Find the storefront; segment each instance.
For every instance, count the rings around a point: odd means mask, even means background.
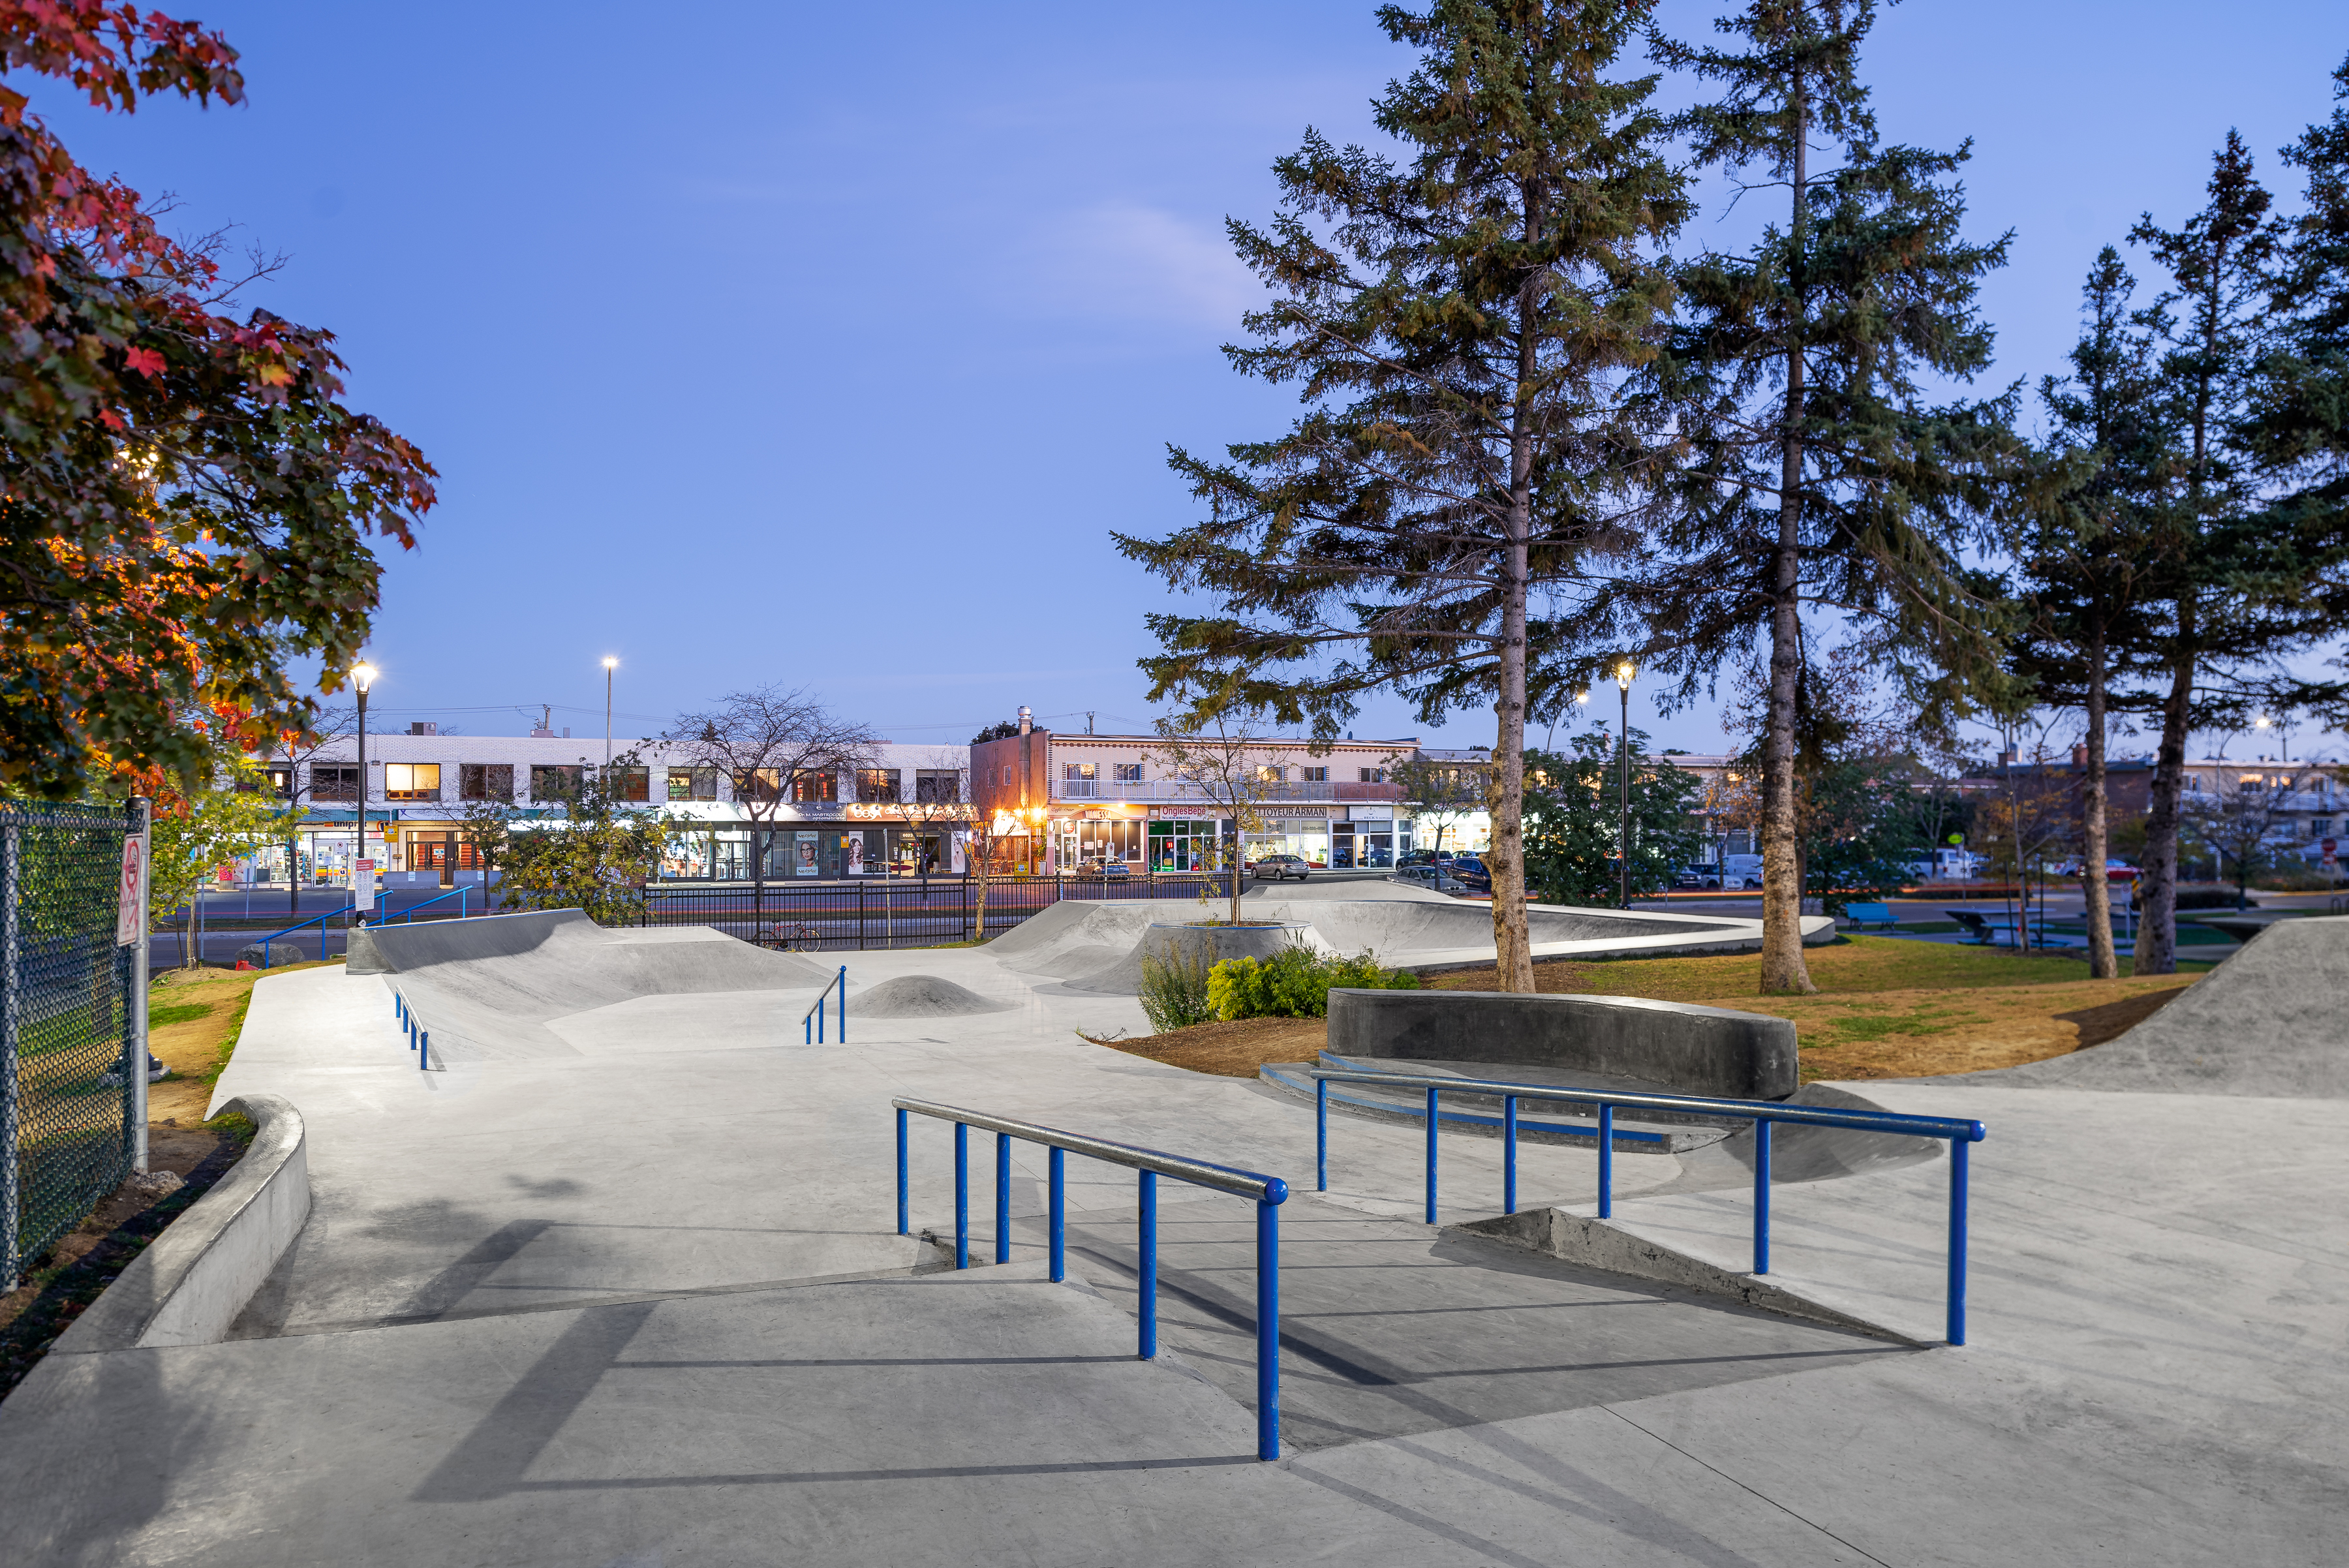
[[[1222,842],[1218,822],[1212,818],[1155,818],[1146,821],[1147,866],[1155,870],[1210,870],[1220,868],[1219,853]]]

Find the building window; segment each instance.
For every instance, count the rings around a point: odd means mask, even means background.
[[[1069,782],[1092,782],[1098,777],[1097,764],[1091,763],[1070,763],[1064,766],[1064,779]]]
[[[733,794],[737,800],[771,801],[781,797],[781,773],[777,769],[762,768],[738,772],[733,778]]]
[[[2310,832],[2312,838],[2320,838],[2333,835],[2333,824],[2330,817],[2313,817],[2310,822]]]
[[[626,803],[648,803],[650,799],[650,769],[645,766],[616,766],[612,768],[609,784],[614,799]]]
[[[264,769],[267,792],[282,798],[290,799],[295,792],[295,769],[290,765],[274,765]]]
[[[1329,769],[1325,766],[1308,766],[1301,769],[1301,777],[1304,782],[1312,783],[1326,783],[1329,779]]]
[[[1143,782],[1143,764],[1137,763],[1114,764],[1114,782],[1124,784]]]
[[[1363,784],[1382,784],[1388,782],[1386,770],[1382,768],[1361,768],[1359,772],[1359,782]]]
[[[915,801],[928,804],[957,804],[960,798],[960,775],[958,770],[917,770]]]
[[[584,784],[585,767],[575,764],[533,764],[530,775],[532,798],[543,801],[565,801],[576,798]]]
[[[357,797],[358,772],[357,766],[336,764],[314,764],[311,769],[311,795],[314,800],[356,801]]]
[[[894,769],[859,769],[855,775],[856,797],[860,802],[875,803],[896,803],[900,797],[899,774]]]
[[[817,803],[836,801],[838,797],[838,776],[830,771],[802,770],[792,774],[791,798],[794,803]]]
[[[695,800],[715,800],[717,796],[718,769],[698,767],[689,769],[671,768],[667,771],[667,797],[672,801]]]
[[[511,800],[512,796],[514,770],[512,764],[460,764],[460,798],[466,801]]]
[[[1283,781],[1286,770],[1281,764],[1266,764],[1257,767],[1256,775],[1258,783],[1276,784]]]
[[[1011,764],[1005,764],[1001,771],[1001,783],[1003,787],[1009,788],[1015,784],[1015,770]]]
[[[410,764],[387,763],[385,767],[385,798],[393,801],[438,801],[440,797],[440,764]]]

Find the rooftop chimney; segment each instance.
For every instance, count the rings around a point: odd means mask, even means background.
[[[1030,709],[1026,705],[1021,705],[1018,711],[1019,732],[1023,736],[1032,732],[1032,716]]]
[[[2088,759],[2088,748],[2084,742],[2073,747],[2073,762],[2075,766],[2085,768]]]
[[[437,722],[411,722],[409,732],[410,736],[430,736],[437,735]]]

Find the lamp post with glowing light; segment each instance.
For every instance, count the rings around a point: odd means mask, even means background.
[[[1621,696],[1621,735],[1622,757],[1620,779],[1621,835],[1619,848],[1619,863],[1620,874],[1620,906],[1630,909],[1630,762],[1628,711],[1629,690],[1635,674],[1634,665],[1627,659],[1618,663],[1615,672]]]
[[[370,687],[378,673],[374,667],[363,661],[353,667],[351,676],[357,700],[357,832],[354,862],[368,860],[366,835],[368,799],[366,747],[367,702]],[[295,914],[298,918],[298,882],[295,888]]]
[[[602,661],[606,673],[607,685],[606,699],[606,726],[605,768],[606,776],[605,788],[609,789],[608,774],[612,759],[613,732],[613,680],[617,661],[616,658],[606,657]]]

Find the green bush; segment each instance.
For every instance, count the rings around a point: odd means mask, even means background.
[[[1139,1000],[1154,1033],[1163,1033],[1209,1021],[1216,1016],[1210,1001],[1212,983],[1208,952],[1204,944],[1175,944],[1174,950],[1164,957],[1146,953],[1141,960],[1142,975]]]
[[[1214,965],[1207,981],[1207,1001],[1216,1019],[1228,1020],[1254,1017],[1325,1017],[1331,988],[1418,990],[1419,979],[1407,971],[1383,969],[1369,949],[1353,957],[1322,956],[1303,946],[1289,946],[1267,961],[1249,958],[1227,959]]]

